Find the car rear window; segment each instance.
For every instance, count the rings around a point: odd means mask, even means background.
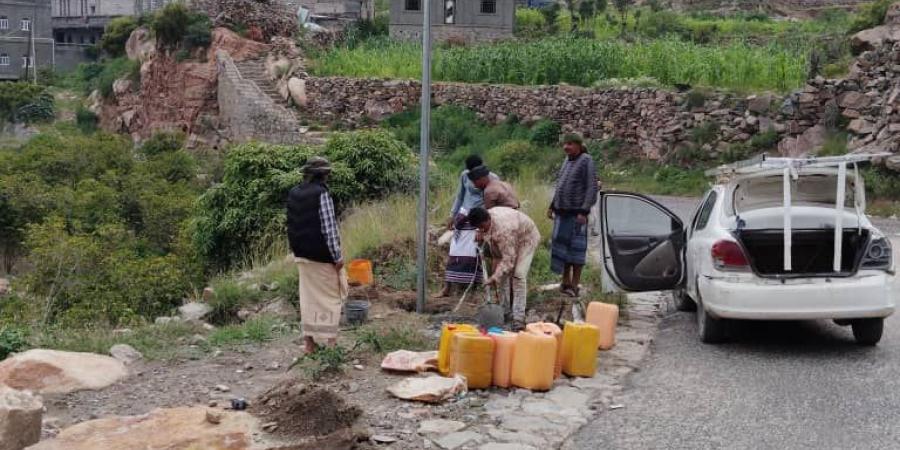
[[[741,180],[735,187],[733,200],[734,210],[738,214],[748,211],[765,208],[779,207],[783,205],[783,179],[781,174],[777,175]],[[792,205],[801,206],[815,206],[834,207],[837,193],[837,174],[802,174],[791,183],[791,191]],[[854,208],[855,179],[848,174],[845,192],[845,204],[848,209]]]

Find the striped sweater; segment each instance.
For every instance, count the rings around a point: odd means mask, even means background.
[[[555,191],[551,207],[553,211],[560,213],[574,213],[587,215],[596,201],[598,193],[597,186],[597,175],[593,159],[589,154],[583,153],[574,159],[566,158],[559,172],[555,187]]]

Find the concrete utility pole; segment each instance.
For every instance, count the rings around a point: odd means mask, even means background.
[[[423,53],[422,58],[421,109],[419,190],[417,228],[417,298],[416,309],[419,314],[424,313],[427,293],[427,250],[428,228],[428,196],[429,192],[428,171],[429,162],[431,93],[431,35],[430,10],[431,0],[423,0],[423,31],[422,35]]]

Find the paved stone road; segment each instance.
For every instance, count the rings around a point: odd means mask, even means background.
[[[697,339],[695,317],[692,313],[671,313],[663,321],[646,360],[639,371],[629,378],[624,391],[612,400],[625,408],[604,411],[579,431],[566,447],[618,449],[705,448],[900,448],[900,318],[895,315],[886,322],[885,337],[875,349],[855,346],[850,330],[825,321],[801,322],[746,322],[736,324],[731,342],[720,345],[703,345]],[[900,222],[882,219],[874,222],[887,234],[893,237],[895,253],[900,246]],[[689,215],[696,203],[692,199],[661,198],[662,202],[680,214]]]

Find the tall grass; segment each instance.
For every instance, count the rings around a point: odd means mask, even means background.
[[[717,46],[706,46],[671,38],[633,43],[566,37],[558,37],[524,43],[514,42],[439,49],[435,52],[433,74],[435,79],[443,81],[499,83],[525,85],[567,84],[590,86],[599,81],[615,78],[633,78],[650,77],[665,85],[680,84],[702,85],[734,89],[769,89],[783,91],[803,85],[806,76],[807,56],[776,44],[756,46],[739,41]],[[312,65],[316,75],[335,75],[361,77],[418,78],[421,72],[419,45],[379,39],[353,49],[336,49],[323,55]]]

